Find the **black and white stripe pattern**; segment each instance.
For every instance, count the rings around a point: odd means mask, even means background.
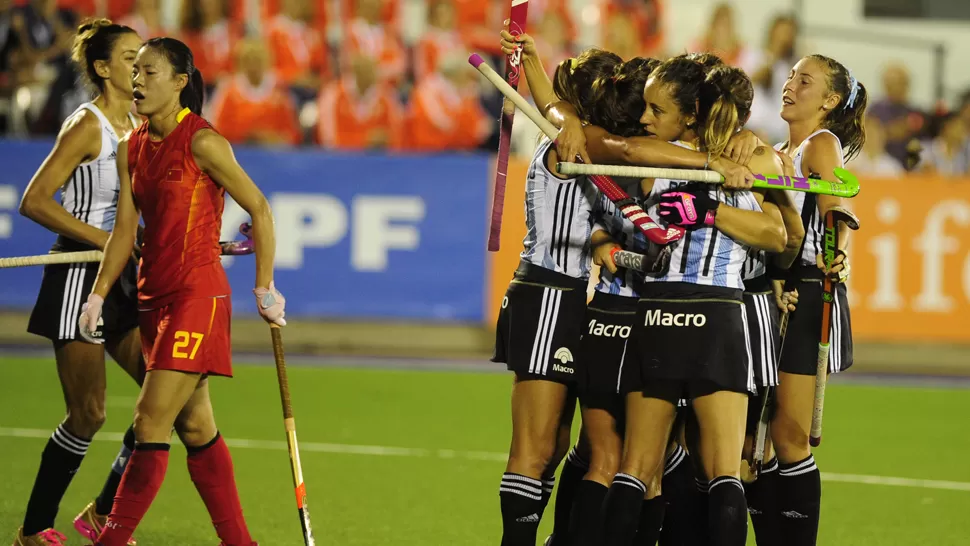
[[[644,483],[634,476],[623,473],[617,473],[614,478],[612,485],[622,485],[632,487],[640,490],[641,492],[646,493],[646,487]]]
[[[545,476],[542,480],[542,491],[544,499],[549,499],[553,492],[555,485],[555,476],[546,478]]]
[[[805,223],[805,229],[806,233],[800,257],[801,263],[814,266],[816,262],[816,256],[822,252],[822,242],[824,238],[824,229],[823,222],[814,198],[808,198],[808,194],[801,192],[792,192],[793,201],[800,214],[805,206],[806,202],[812,203],[814,207]],[[826,129],[821,129],[811,134],[801,143],[792,156],[793,164],[796,176],[805,177],[812,175],[803,168],[803,159],[804,151],[809,141],[814,137],[823,133],[830,133],[839,143],[839,148],[841,156],[841,143],[835,135]],[[775,146],[779,150],[784,149],[788,144],[782,143]],[[844,166],[844,158],[840,157],[840,166]],[[807,217],[803,214],[803,221]]]
[[[780,467],[778,459],[776,457],[765,463],[760,473],[763,474],[767,474],[773,472],[778,471],[779,467]]]
[[[707,480],[695,477],[695,485],[697,490],[701,493],[705,495],[709,493],[710,484]]]
[[[784,477],[793,477],[817,471],[817,466],[814,460],[814,456],[810,455],[809,457],[802,461],[793,465],[782,468],[779,469],[779,476]]]
[[[740,489],[743,495],[744,489],[743,485],[739,479],[731,476],[721,476],[711,481],[708,488],[708,494],[716,487],[729,485],[733,485]]]
[[[832,307],[832,313],[830,329],[830,348],[828,360],[828,371],[831,373],[837,373],[842,370],[843,348],[843,344],[842,312],[840,300],[840,294],[836,292]]]
[[[547,155],[553,144],[549,139],[544,139],[538,146],[532,159],[526,182],[525,209],[526,232],[520,257],[531,264],[576,278],[587,279],[592,265],[589,241],[593,225],[593,210],[599,211],[603,205],[603,199],[597,188],[584,177],[561,179],[552,174],[546,166]]]
[[[567,464],[570,464],[578,468],[583,469],[588,469],[589,465],[588,461],[579,454],[576,447],[573,446],[567,455],[566,460]]]
[[[529,373],[539,375],[546,375],[548,371],[548,366],[552,357],[550,353],[552,349],[562,296],[562,290],[548,287],[544,287],[537,331],[530,360]]]
[[[754,367],[754,359],[752,355],[752,349],[750,341],[751,337],[748,323],[746,310],[741,305],[740,310],[740,315],[742,319],[743,330],[746,338],[750,342],[746,343],[747,361],[747,388],[749,392],[757,394],[757,387],[755,383]]]
[[[85,297],[83,290],[88,264],[70,264],[66,278],[62,302],[58,335],[59,339],[73,339],[77,336],[78,320],[81,312],[82,302]]]
[[[687,457],[687,453],[685,449],[678,444],[673,452],[666,458],[663,475],[665,476],[673,472]]]
[[[543,482],[539,480],[512,473],[505,473],[503,475],[499,491],[502,493],[508,493],[517,495],[537,501],[542,501]]]
[[[66,430],[63,425],[59,425],[55,430],[51,437],[54,443],[63,449],[69,452],[82,457],[85,455],[91,442],[90,440],[85,440],[77,437]]]
[[[756,335],[749,336],[753,360],[752,366],[760,370],[761,385],[757,387],[772,387],[778,385],[778,371],[777,350],[774,331],[775,325],[772,320],[772,311],[770,306],[774,305],[772,294],[745,295],[747,305],[753,310],[757,322],[754,326]]]

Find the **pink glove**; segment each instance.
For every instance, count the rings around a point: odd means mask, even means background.
[[[691,230],[714,225],[719,202],[711,198],[705,189],[695,193],[684,191],[673,191],[662,194],[658,206],[659,216],[670,223]]]
[[[99,344],[103,344],[104,340],[99,327],[104,324],[101,317],[104,300],[101,296],[91,293],[88,297],[87,302],[82,305],[79,321],[79,332],[82,338],[90,343]]]
[[[285,313],[285,299],[280,292],[276,290],[274,282],[271,281],[268,289],[266,288],[259,288],[253,289],[257,299],[257,306],[259,314],[268,322],[282,326],[287,325],[284,319]]]

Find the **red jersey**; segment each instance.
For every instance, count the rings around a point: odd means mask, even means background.
[[[179,123],[175,130],[161,141],[151,141],[148,131],[148,123],[144,123],[131,134],[128,146],[128,167],[134,199],[141,212],[145,226],[138,280],[138,297],[142,308],[158,308],[176,300],[230,295],[231,290],[221,262],[220,237],[225,191],[200,169],[192,155],[192,138],[199,130],[212,128],[207,121],[186,109],[178,115]]]

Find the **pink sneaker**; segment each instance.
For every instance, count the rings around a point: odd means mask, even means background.
[[[21,527],[13,544],[15,546],[65,546],[65,542],[67,537],[54,529],[50,528],[35,534],[29,536],[25,536]]]
[[[86,507],[74,520],[74,528],[80,535],[95,542],[107,521],[107,516],[102,516],[96,513],[95,503],[91,502]],[[133,539],[129,539],[128,546],[136,546],[136,541]]]

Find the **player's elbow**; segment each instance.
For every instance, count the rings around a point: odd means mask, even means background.
[[[44,207],[51,199],[29,189],[24,194],[19,205],[19,213],[23,216],[32,220],[37,221]]]
[[[784,224],[773,224],[766,227],[763,234],[763,239],[765,243],[765,250],[772,253],[780,253],[785,251],[788,242],[788,238]]]
[[[805,234],[805,230],[801,223],[790,227],[786,226],[787,238],[785,249],[786,252],[794,252],[801,248]]]

